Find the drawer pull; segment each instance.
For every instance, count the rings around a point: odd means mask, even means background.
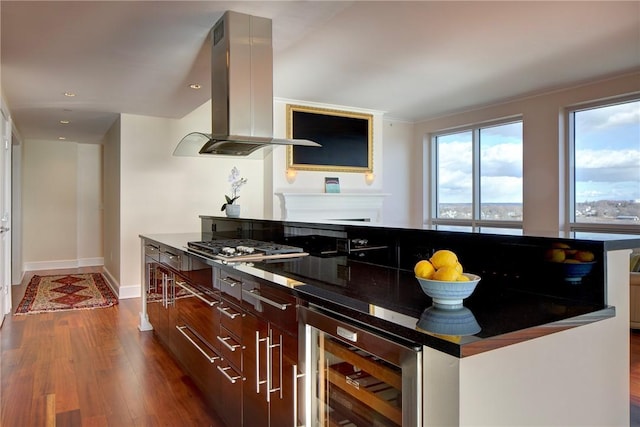
[[[241,316],[241,313],[229,313],[228,310],[230,310],[230,307],[225,307],[218,306],[216,309],[227,316],[232,319],[234,319],[239,316]]]
[[[221,338],[220,336],[216,336],[217,340],[220,342],[231,351],[235,353],[236,349],[241,347],[241,344],[231,345],[226,342],[231,339],[231,337],[227,337]]]
[[[221,357],[217,356],[209,356],[185,331],[187,328],[190,332],[196,334],[187,325],[181,326],[176,325],[176,329],[199,351],[210,363],[214,363],[218,359]]]
[[[221,281],[230,286],[233,287],[239,284],[241,284],[241,282],[227,277],[222,277],[224,278],[220,278],[220,282]]]
[[[231,367],[227,367],[223,368],[222,367],[218,365],[217,368],[232,384],[235,384],[237,381],[238,380],[242,378],[242,377],[238,375],[239,376],[232,377],[227,374],[226,371],[232,369]]]
[[[245,294],[251,295],[252,297],[257,299],[270,305],[282,310],[286,310],[288,306],[292,305],[289,303],[281,304],[265,297],[261,296],[258,289],[254,289],[250,290],[243,289],[242,292]]]
[[[352,331],[340,326],[337,326],[337,335],[349,340],[353,342],[357,342],[358,338],[357,337],[357,332]]]
[[[204,302],[208,305],[212,307],[220,302],[218,301],[212,301],[205,298],[201,295],[195,292],[191,289],[187,287],[185,282],[176,281],[175,284],[179,286],[183,289],[188,292],[192,295]]]

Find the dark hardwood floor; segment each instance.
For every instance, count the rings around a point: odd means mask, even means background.
[[[1,385],[0,426],[10,427],[143,426],[205,426],[220,427],[224,425],[216,415],[208,410],[199,391],[150,332],[141,332],[137,329],[140,299],[120,300],[119,305],[109,308],[17,316],[8,314],[0,331],[0,371]],[[640,331],[630,331],[630,382],[631,426],[640,426]],[[21,285],[12,287],[14,309],[22,298],[26,285],[34,274],[26,275]],[[68,270],[40,271],[39,275],[100,271],[94,268]]]
[[[108,308],[16,316],[8,314],[0,331],[1,357],[1,411],[0,426],[13,427],[70,426],[224,426],[215,414],[209,412],[199,391],[154,337],[152,332],[141,332],[137,329],[140,307],[140,298],[119,301],[119,305]],[[20,286],[12,287],[14,309],[22,298],[26,284],[34,274],[28,274]],[[40,271],[39,275],[94,271],[101,271],[95,269]]]

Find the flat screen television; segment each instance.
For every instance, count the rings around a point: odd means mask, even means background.
[[[308,139],[318,143],[322,147],[289,146],[287,153],[287,163],[289,169],[353,172],[362,172],[367,173],[372,171],[372,115],[343,111],[292,105],[287,105],[287,138]]]

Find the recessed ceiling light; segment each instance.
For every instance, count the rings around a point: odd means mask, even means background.
[[[62,124],[68,124],[71,122],[68,120],[60,120],[59,123]]]
[[[201,85],[196,83],[192,83],[194,84],[190,84],[189,87],[196,90],[201,89]]]
[[[60,136],[59,135],[58,140],[66,140],[66,137]]]
[[[71,92],[66,92],[65,91],[64,96],[69,97],[75,97],[76,95],[75,93]]]

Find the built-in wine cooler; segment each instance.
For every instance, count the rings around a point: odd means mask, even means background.
[[[299,400],[304,402],[305,426],[421,426],[422,414],[421,382],[422,374],[422,355],[420,346],[388,339],[354,324],[347,320],[313,307],[307,308],[299,307],[301,324],[305,332],[304,367],[306,380],[304,394]]]

